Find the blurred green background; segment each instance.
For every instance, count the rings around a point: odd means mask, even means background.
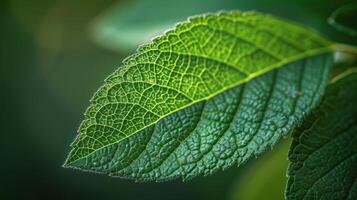
[[[326,19],[334,9],[351,1],[335,0],[207,0],[147,0],[125,1],[101,0],[74,1],[70,0],[17,0],[7,1],[1,0],[0,5],[1,25],[0,38],[1,42],[0,61],[1,100],[0,199],[178,199],[261,199],[261,198],[278,200],[283,198],[285,178],[286,158],[288,147],[286,142],[257,161],[253,160],[240,168],[235,167],[208,177],[199,177],[185,183],[179,180],[161,183],[141,183],[68,169],[61,168],[69,149],[69,145],[73,140],[91,96],[102,83],[105,77],[121,65],[122,59],[134,52],[136,46],[163,32],[167,28],[191,15],[212,11],[238,9],[263,11],[294,20],[312,27],[331,39],[341,42],[357,43],[356,39],[335,30],[327,24]]]

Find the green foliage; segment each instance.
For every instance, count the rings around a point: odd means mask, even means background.
[[[165,180],[177,177],[190,178],[201,174],[208,175],[220,169],[224,169],[235,164],[242,164],[251,157],[259,155],[269,147],[274,145],[282,136],[287,135],[292,128],[312,108],[316,106],[323,92],[331,63],[331,56],[328,54],[287,65],[282,68],[268,73],[245,84],[222,93],[207,101],[200,102],[172,114],[166,117],[155,124],[119,142],[100,149],[86,157],[71,163],[72,166],[95,171],[108,173],[113,176],[119,176],[141,180]],[[103,130],[98,130],[95,134],[103,134]]]
[[[357,174],[357,107],[356,103],[357,97],[357,70],[353,69],[337,77],[327,89],[326,97],[318,110],[306,120],[306,121],[293,135],[294,138],[288,158],[292,161],[288,171],[289,177],[286,193],[288,200],[317,199],[323,199],[330,200],[343,199],[352,200],[357,199],[357,184],[356,180]]]
[[[72,150],[65,165],[78,168],[141,180],[165,180],[177,177],[190,178],[200,174],[207,175],[235,164],[242,164],[251,157],[260,154],[290,132],[318,102],[323,93],[332,63],[332,56],[323,52],[332,51],[333,45],[316,34],[300,26],[261,13],[236,11],[194,17],[150,43],[139,48],[138,52],[124,61],[124,65],[111,75],[93,98],[79,130],[80,134],[72,145]]]

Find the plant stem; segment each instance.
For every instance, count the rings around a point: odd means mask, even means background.
[[[348,69],[334,77],[332,79],[330,82],[331,83],[337,82],[336,81],[341,79],[349,75],[349,74],[356,73],[357,73],[357,67],[353,67],[349,69]]]
[[[356,46],[345,44],[338,43],[336,44],[335,45],[336,50],[342,52],[352,54],[357,55],[357,46]]]

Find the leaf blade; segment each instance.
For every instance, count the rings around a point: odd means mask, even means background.
[[[138,133],[121,142],[103,149],[71,165],[83,169],[143,181],[155,180],[160,181],[168,180],[179,177],[189,179],[199,175],[209,175],[218,170],[227,168],[235,164],[242,164],[252,157],[263,153],[269,146],[273,146],[280,138],[287,135],[295,125],[309,112],[310,108],[317,105],[324,89],[332,63],[332,57],[330,53],[294,63],[259,77],[248,83],[225,92],[207,101],[198,103],[164,118],[153,126]],[[255,121],[260,119],[265,121],[253,130]],[[268,111],[263,116],[261,111],[265,109]],[[270,116],[276,116],[272,120]],[[295,113],[291,114],[295,108]],[[272,132],[271,127],[275,127]]]

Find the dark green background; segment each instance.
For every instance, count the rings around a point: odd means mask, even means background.
[[[122,59],[132,52],[116,52],[105,49],[90,40],[88,26],[95,17],[113,4],[113,0],[90,0],[84,1],[62,0],[45,1],[31,0],[13,0],[0,2],[1,27],[0,75],[1,86],[0,94],[1,122],[0,167],[0,199],[161,199],[228,199],[239,176],[251,166],[253,162],[240,169],[235,168],[207,177],[199,177],[188,182],[174,181],[162,183],[136,183],[132,181],[61,168],[69,149],[69,145],[75,137],[77,129],[90,98],[106,77],[120,65]],[[298,0],[292,1],[266,0],[236,1],[232,9],[254,9],[271,13],[299,21],[315,28],[331,39],[342,42],[356,43],[356,39],[336,31],[326,23],[326,19],[336,7],[350,1],[332,0]],[[204,0],[196,1],[204,6]],[[164,12],[162,8],[155,12]],[[128,2],[122,2],[124,7]]]

